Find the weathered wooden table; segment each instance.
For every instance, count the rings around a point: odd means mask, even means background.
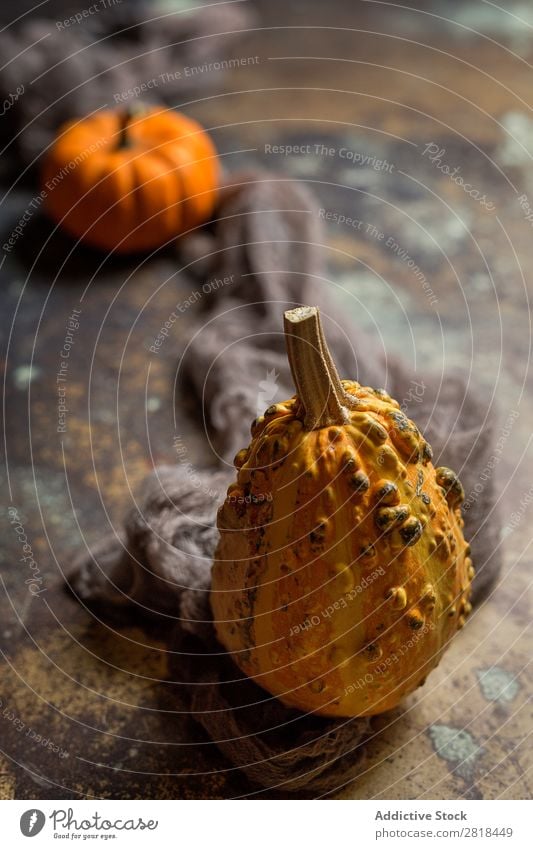
[[[225,77],[222,94],[188,108],[213,132],[228,169],[256,165],[308,180],[328,215],[329,265],[338,299],[384,340],[385,347],[440,370],[471,363],[471,379],[499,403],[501,426],[489,475],[499,476],[505,574],[488,601],[479,608],[422,690],[399,712],[383,720],[361,780],[338,791],[348,798],[530,798],[531,685],[528,592],[532,565],[532,540],[530,309],[533,232],[527,204],[533,204],[533,19],[523,22],[524,4],[509,3],[501,13],[492,4],[430,3],[419,11],[380,2],[288,4],[266,0],[257,4],[264,21],[241,45],[242,56],[259,57]],[[180,711],[167,684],[167,656],[153,628],[97,619],[63,590],[62,571],[75,554],[120,521],[152,464],[174,461],[172,383],[179,337],[170,342],[163,357],[150,357],[147,347],[177,300],[188,295],[178,274],[179,258],[170,250],[148,261],[105,260],[54,234],[38,214],[1,266],[4,306],[1,319],[6,351],[6,469],[4,492],[0,643],[4,659],[0,688],[0,796],[24,798],[112,797],[225,798],[255,793]],[[33,196],[31,188],[9,196],[2,209],[3,232],[9,233]],[[192,425],[183,419],[192,451],[205,451]],[[57,383],[66,344],[69,356],[63,382]],[[61,418],[59,386],[64,387],[68,412]]]

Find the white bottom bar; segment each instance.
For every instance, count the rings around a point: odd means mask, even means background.
[[[303,849],[323,849],[335,844],[343,849],[358,849],[400,847],[427,849],[431,847],[507,847],[514,849],[529,849],[533,844],[531,824],[532,801],[339,801],[184,801],[180,800],[94,801],[21,801],[0,801],[1,843],[7,849],[20,846],[55,847],[67,844],[133,847],[148,846],[196,849]]]

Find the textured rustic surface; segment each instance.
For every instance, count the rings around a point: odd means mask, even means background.
[[[361,226],[328,222],[329,262],[337,299],[383,338],[385,347],[440,370],[470,360],[475,381],[501,404],[501,440],[494,448],[503,498],[505,577],[491,599],[478,610],[421,692],[381,728],[371,748],[364,777],[339,792],[349,798],[531,797],[526,773],[532,760],[523,741],[532,723],[527,690],[531,647],[526,638],[530,617],[526,593],[530,578],[531,432],[529,289],[526,271],[533,257],[531,227],[517,199],[525,193],[533,204],[531,95],[533,40],[522,22],[483,4],[429,4],[424,14],[365,2],[349,14],[341,2],[289,14],[285,4],[269,2],[264,9],[267,28],[250,34],[241,54],[260,58],[226,78],[226,96],[194,104],[189,110],[214,132],[228,169],[254,164],[309,180],[325,209],[362,221]],[[201,429],[182,413],[175,425],[172,386],[181,329],[178,321],[159,355],[149,356],[149,346],[178,301],[185,301],[197,284],[180,274],[173,252],[145,261],[106,261],[53,234],[45,221],[35,214],[11,254],[2,259],[3,336],[9,342],[6,410],[8,475],[4,490],[1,645],[6,663],[0,691],[1,797],[233,797],[253,792],[180,712],[179,691],[159,682],[167,676],[168,660],[156,631],[98,619],[63,593],[61,571],[79,547],[97,540],[131,505],[137,485],[153,464],[176,460],[175,434],[179,433],[193,462],[207,464]],[[68,319],[74,308],[82,310],[68,363],[66,432],[58,435],[57,378]],[[24,581],[31,575],[6,509],[17,509],[42,577],[40,596],[32,597]],[[2,235],[9,234],[35,193],[31,187],[9,195],[2,209]],[[459,172],[487,206],[470,196],[422,152],[429,143],[445,149],[440,162]],[[265,154],[264,143],[310,145],[308,154]],[[343,148],[383,162],[382,166],[354,165],[340,153]],[[333,26],[340,29],[285,30],[282,26]],[[35,736],[40,735],[61,751],[47,751]],[[410,258],[427,278],[433,295],[428,293]],[[443,23],[438,14],[454,16],[459,23]],[[316,156],[314,144],[327,146]]]

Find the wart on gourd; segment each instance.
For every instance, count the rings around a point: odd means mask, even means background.
[[[459,508],[464,494],[456,476],[448,469],[432,467],[430,446],[388,393],[363,387],[354,381],[341,381],[327,347],[317,308],[302,307],[285,312],[285,336],[296,396],[271,407],[252,424],[252,443],[236,456],[237,486],[244,494],[270,494],[269,512],[246,497],[244,507],[226,499],[218,514],[219,541],[212,573],[211,603],[218,637],[242,670],[288,706],[331,716],[372,715],[392,708],[425,679],[468,614],[470,585],[474,573]],[[304,630],[297,625],[308,620],[314,624]],[[362,679],[365,687],[352,686]]]

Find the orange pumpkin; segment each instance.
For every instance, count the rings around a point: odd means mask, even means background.
[[[302,307],[284,314],[287,345],[297,396],[272,406],[252,426],[252,443],[236,456],[237,477],[218,513],[219,540],[212,572],[211,604],[218,638],[245,673],[288,706],[331,716],[373,715],[390,709],[425,680],[470,610],[469,593],[474,572],[469,547],[463,538],[460,505],[464,495],[458,479],[449,469],[432,467],[430,445],[385,391],[366,388],[353,381],[341,381],[328,351],[316,308]]]
[[[130,110],[104,110],[79,121],[72,121],[63,127],[45,159],[42,171],[42,181],[47,212],[70,234],[99,249],[123,252],[142,251],[158,247],[207,219],[213,211],[219,178],[219,164],[214,144],[209,136],[197,122],[172,110],[152,108],[134,115]]]

